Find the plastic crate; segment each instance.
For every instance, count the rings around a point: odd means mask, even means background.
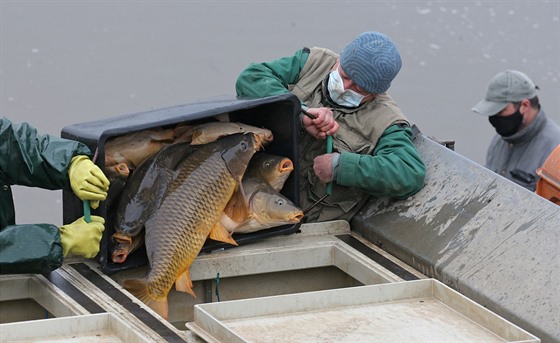
[[[100,168],[104,169],[105,153],[104,146],[107,139],[129,133],[157,127],[173,127],[179,124],[208,121],[217,116],[229,115],[230,121],[243,123],[269,129],[273,132],[274,139],[266,148],[267,153],[281,155],[289,158],[293,161],[294,169],[282,190],[282,194],[299,206],[299,189],[297,177],[299,169],[298,159],[299,153],[298,147],[300,102],[296,97],[290,94],[286,94],[267,98],[247,100],[230,97],[222,97],[194,103],[109,118],[102,120],[71,125],[63,128],[60,137],[76,140],[84,143],[93,151],[97,150],[95,162]],[[97,257],[104,274],[111,274],[119,271],[146,265],[148,262],[145,249],[142,248],[128,256],[124,263],[113,263],[111,259],[112,236],[114,232],[114,220],[112,216],[107,216],[107,209],[103,201],[98,208],[90,213],[106,218],[105,230],[101,241],[100,252]],[[234,234],[233,237],[239,245],[280,234],[290,234],[298,231],[300,224],[291,224],[246,234]],[[71,192],[63,191],[63,223],[72,222],[83,215],[83,203]],[[201,251],[202,253],[233,246],[226,243],[208,240]]]

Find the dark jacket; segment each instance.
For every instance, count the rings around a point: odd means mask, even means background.
[[[486,167],[491,170],[524,187],[531,191],[535,191],[538,178],[536,172],[537,168],[541,167],[546,159],[551,153],[560,143],[560,127],[546,116],[544,111],[540,110],[535,118],[528,126],[516,133],[508,137],[503,137],[499,135],[495,135],[488,149],[486,159]]]
[[[15,125],[3,116],[0,121],[0,274],[23,273],[44,273],[56,269],[62,264],[63,256],[58,227],[51,224],[25,224],[15,225],[15,213],[11,185],[19,185],[42,188],[52,190],[65,189],[71,191],[67,170],[73,157],[79,155],[86,155],[91,156],[90,150],[84,144],[50,135],[39,135],[36,129],[25,123]]]

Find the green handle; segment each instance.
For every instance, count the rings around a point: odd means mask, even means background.
[[[333,143],[331,134],[326,137],[327,147],[326,151],[328,154],[332,153]],[[332,181],[327,184],[327,194],[330,195],[332,194]]]
[[[83,205],[84,219],[86,223],[90,223],[91,221],[90,205],[90,201],[88,200],[84,200],[83,203]]]

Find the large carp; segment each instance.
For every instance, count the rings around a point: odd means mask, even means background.
[[[199,253],[207,238],[226,242],[236,245],[228,231],[216,224],[233,193],[240,185],[242,177],[253,154],[260,148],[261,144],[257,135],[251,133],[230,135],[208,144],[204,145],[194,152],[178,166],[168,187],[167,193],[159,208],[145,225],[146,232],[145,241],[150,269],[145,279],[130,279],[124,281],[123,286],[164,318],[168,317],[168,307],[167,296],[174,282],[177,290],[196,296],[192,288],[189,268]]]
[[[304,215],[302,210],[286,197],[280,193],[269,184],[261,179],[252,177],[244,176],[242,183],[243,187],[234,194],[228,203],[220,220],[220,224],[229,232],[234,233],[249,233],[269,228],[290,224],[295,224],[300,222]]]

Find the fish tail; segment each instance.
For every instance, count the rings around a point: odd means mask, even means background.
[[[167,298],[157,299],[151,296],[148,289],[148,285],[146,281],[141,279],[128,279],[123,282],[123,287],[132,294],[152,309],[162,317],[167,320],[168,318],[168,303]]]

